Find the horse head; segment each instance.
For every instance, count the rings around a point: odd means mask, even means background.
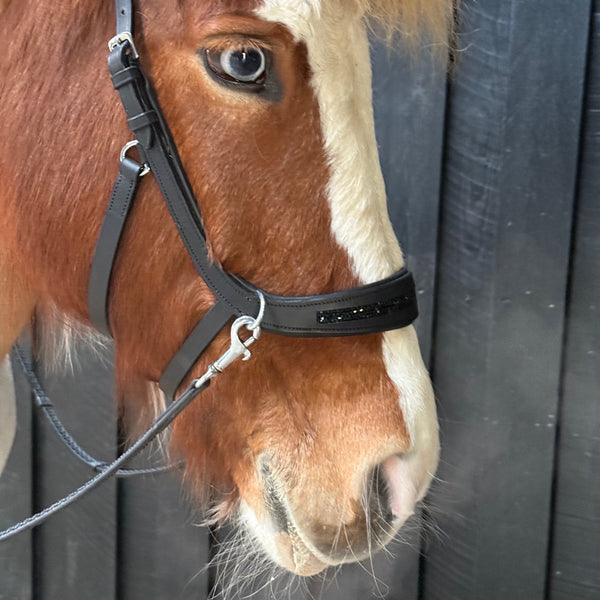
[[[399,22],[410,33],[425,25],[443,38],[451,15],[446,0],[368,1],[314,0],[180,1],[141,0],[136,7],[136,41],[198,203],[212,259],[228,271],[274,294],[293,296],[327,293],[377,281],[403,268],[403,257],[389,221],[374,132],[367,25],[371,17],[393,28]],[[176,419],[172,433],[172,451],[186,458],[186,480],[195,497],[210,504],[214,521],[235,517],[261,544],[273,561],[303,576],[335,564],[363,558],[392,539],[426,493],[438,461],[439,441],[433,393],[412,326],[400,329],[362,336],[304,339],[263,333],[247,363],[236,363]],[[0,156],[6,207],[3,231],[21,301],[12,318],[22,325],[34,309],[42,319],[60,313],[83,326],[90,324],[85,298],[92,254],[106,207],[118,149],[129,136],[121,107],[105,72],[105,39],[111,38],[112,7],[91,0],[49,10],[43,19],[17,18],[17,3],[8,1],[4,15],[29,41],[12,41],[5,57],[8,75],[3,92],[3,139],[14,141]],[[193,268],[154,179],[144,178],[120,246],[111,282],[110,326],[115,345],[116,386],[124,420],[133,431],[154,411],[160,375],[189,332],[214,302],[213,294]],[[227,346],[229,332],[221,332],[188,375],[197,377]],[[35,171],[24,178],[32,148],[39,148]]]

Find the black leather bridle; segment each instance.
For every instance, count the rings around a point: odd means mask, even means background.
[[[148,78],[144,74],[132,36],[133,22],[132,0],[116,0],[117,34],[109,43],[110,52],[108,62],[113,84],[120,96],[129,126],[135,135],[140,154],[154,175],[183,243],[199,274],[215,296],[216,302],[198,323],[166,368],[160,382],[161,388],[172,398],[189,371],[213,339],[233,317],[258,314],[259,300],[255,286],[222,268],[210,258],[199,209],[182,165],[174,142]],[[368,285],[327,294],[301,297],[282,297],[260,289],[266,303],[261,328],[272,333],[299,337],[344,336],[379,332],[404,327],[413,322],[418,313],[414,284],[411,273],[403,269],[392,276]],[[93,259],[89,285],[89,311],[93,322],[98,329],[108,334],[108,296],[111,274],[120,236],[144,166],[124,156]]]
[[[108,64],[114,87],[118,91],[127,116],[127,123],[137,139],[125,145],[121,155],[120,169],[100,232],[91,266],[88,293],[88,309],[93,324],[103,333],[110,335],[108,304],[112,271],[122,232],[142,176],[152,171],[185,247],[197,271],[217,299],[196,325],[167,366],[159,382],[160,387],[173,401],[139,440],[110,465],[92,458],[75,443],[55,414],[53,407],[30,366],[17,350],[17,355],[31,384],[37,405],[42,408],[63,441],[75,455],[97,471],[97,475],[78,489],[53,505],[0,533],[0,542],[39,524],[53,514],[77,500],[112,475],[123,476],[165,470],[160,468],[129,470],[120,468],[170,424],[179,413],[209,384],[210,380],[235,360],[249,356],[247,348],[258,337],[261,328],[272,333],[295,337],[347,336],[381,332],[404,327],[412,323],[418,314],[414,283],[411,273],[404,269],[389,277],[368,285],[321,295],[294,297],[278,296],[260,289],[236,275],[228,272],[210,258],[199,209],[153,89],[141,66],[133,38],[133,0],[116,0],[117,35],[110,40]],[[185,378],[216,335],[234,318],[230,349],[210,366],[203,376],[195,380],[175,399],[176,393]],[[127,156],[127,149],[136,144],[144,165]],[[243,342],[239,337],[238,331],[243,325],[253,334]]]

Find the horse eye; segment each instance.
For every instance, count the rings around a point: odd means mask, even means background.
[[[219,77],[225,80],[245,84],[260,84],[265,82],[266,62],[265,52],[257,47],[252,46],[250,47],[238,47],[217,51],[206,49],[206,62],[210,69]]]

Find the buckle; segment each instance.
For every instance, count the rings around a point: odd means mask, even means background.
[[[133,59],[138,59],[139,55],[135,46],[132,35],[130,32],[125,31],[118,34],[109,40],[108,45],[109,51],[111,51],[116,47],[124,43],[128,43],[132,53]]]

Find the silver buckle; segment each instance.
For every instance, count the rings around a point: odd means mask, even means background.
[[[126,42],[129,44],[132,54],[133,58],[138,59],[139,55],[135,46],[131,32],[121,32],[109,40],[108,45],[110,52],[117,46]]]

